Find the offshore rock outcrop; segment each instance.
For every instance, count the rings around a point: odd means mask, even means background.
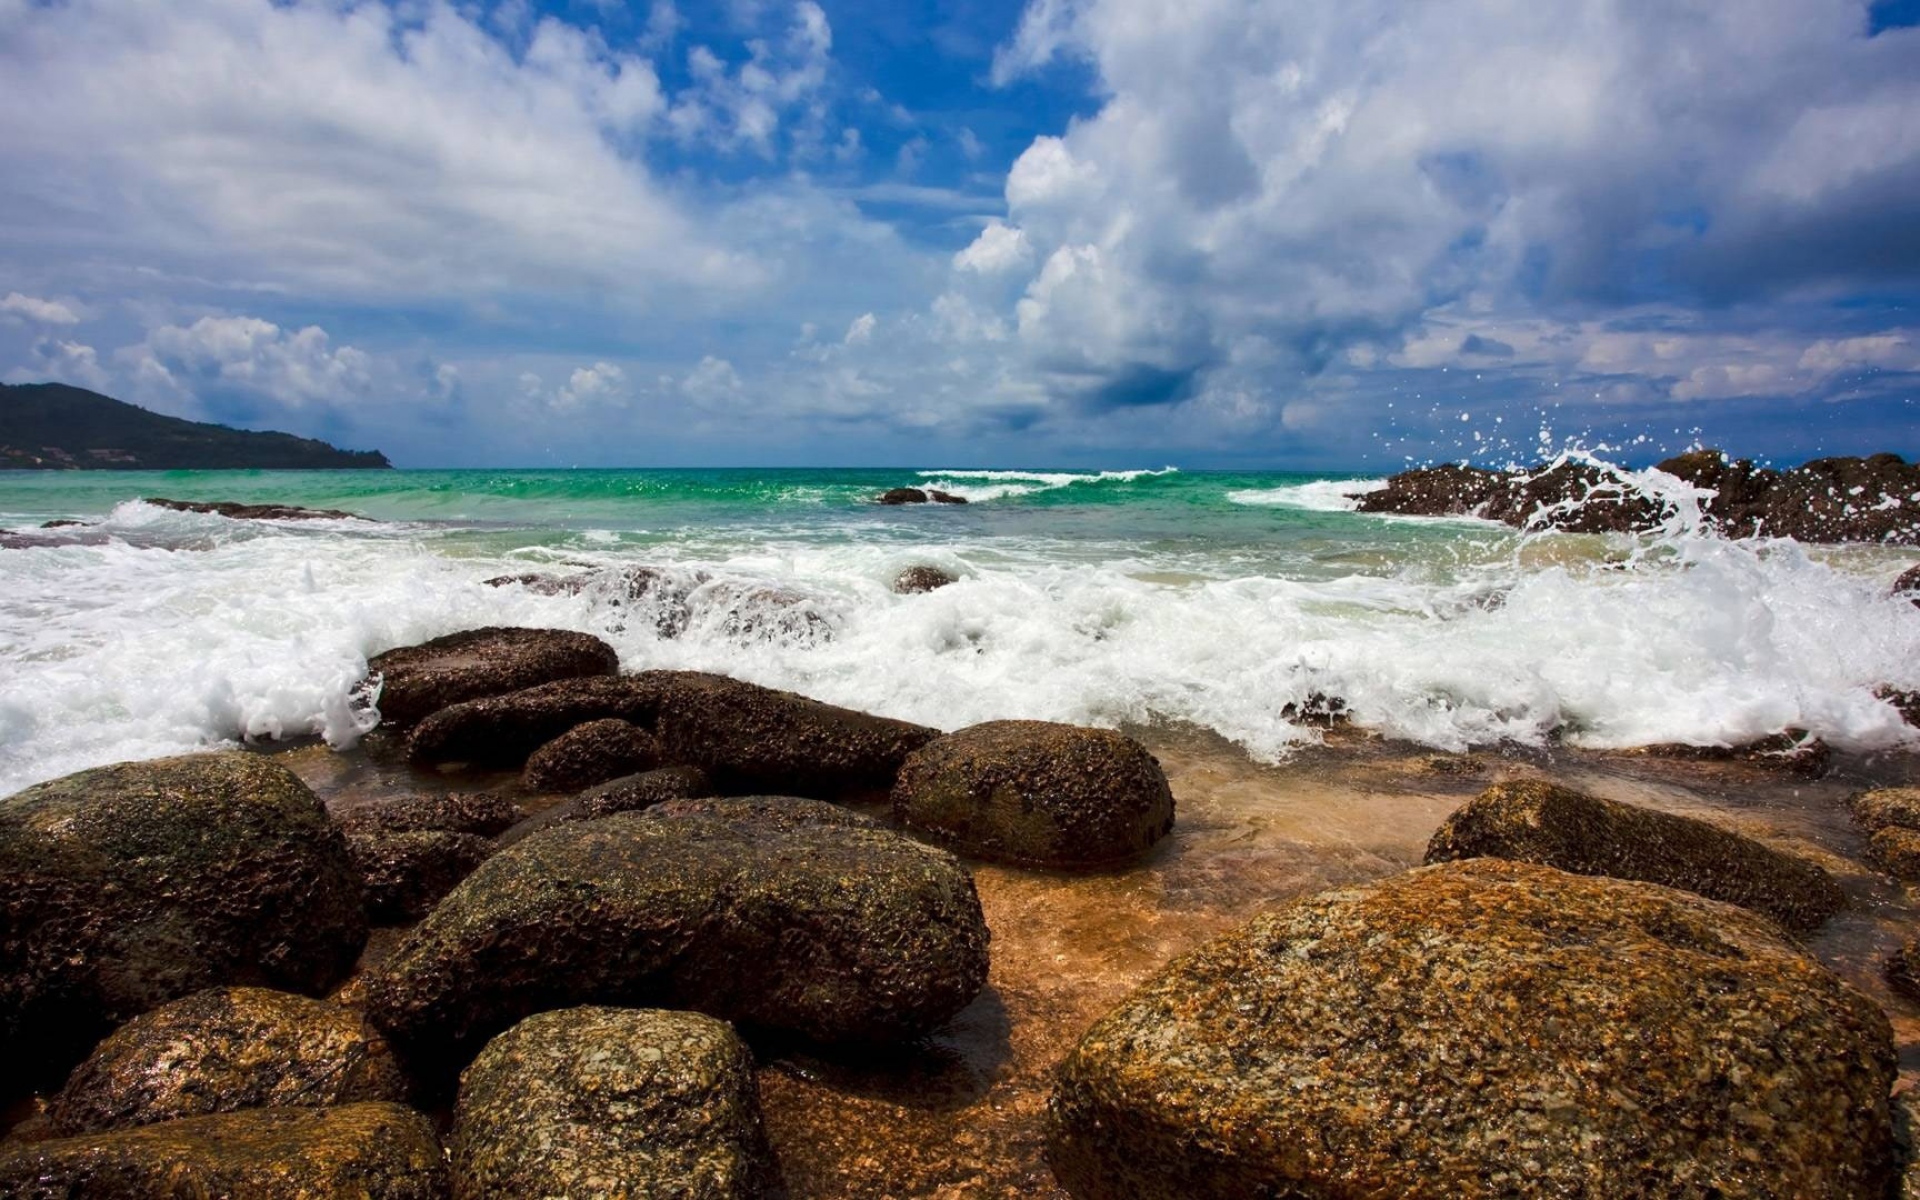
[[[1201,1196],[1389,1196],[1420,1200],[1470,1195],[1821,1197],[1882,1200],[1893,1174],[1888,1094],[1896,1073],[1892,1031],[1884,1013],[1787,942],[1774,924],[1745,910],[1654,885],[1580,876],[1528,864],[1486,859],[1437,866],[1295,902],[1170,964],[1092,1028],[1062,1066],[1050,1105],[1049,1159],[1059,1180],[1078,1200],[1186,1200]]]
[[[749,1051],[727,1023],[697,1013],[581,1006],[532,1016],[490,1041],[462,1076],[449,1144],[454,1198],[635,1196],[703,1200],[759,1200],[781,1194],[778,1172],[763,1128]]]
[[[1784,471],[1758,467],[1748,460],[1730,460],[1717,450],[1697,450],[1663,461],[1657,468],[1711,494],[1700,501],[1703,514],[1726,537],[1788,537],[1811,543],[1865,542],[1920,546],[1920,467],[1893,454],[1818,459]],[[1627,532],[1654,529],[1673,514],[1667,503],[1629,487],[1613,472],[1581,462],[1563,462],[1524,470],[1500,471],[1454,465],[1414,469],[1391,477],[1384,488],[1354,497],[1360,512],[1434,516],[1477,516],[1517,526],[1535,525],[1572,532]]]
[[[1448,817],[1433,835],[1425,855],[1428,864],[1486,856],[1533,863],[1583,875],[1599,875],[1671,886],[1762,913],[1791,931],[1809,932],[1846,905],[1844,892],[1823,867],[1702,821],[1607,800],[1539,780],[1496,784]]]
[[[221,752],[95,768],[38,785],[0,801],[0,996],[0,1058],[16,1085],[45,1070],[65,1071],[111,1028],[160,1004],[211,986],[248,983],[319,995],[346,976],[367,937],[361,886],[341,834],[316,796],[286,768],[254,754]]]

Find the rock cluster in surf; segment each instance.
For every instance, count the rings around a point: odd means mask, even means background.
[[[1712,526],[1728,536],[1790,537],[1809,543],[1867,542],[1920,546],[1920,467],[1894,454],[1818,459],[1784,471],[1758,467],[1748,460],[1730,460],[1716,450],[1698,450],[1663,461],[1657,468],[1701,491],[1700,510]],[[1564,462],[1522,470],[1501,471],[1457,465],[1418,468],[1391,477],[1382,489],[1354,496],[1358,512],[1426,516],[1475,516],[1523,527],[1533,526],[1585,533],[1627,532],[1654,529],[1673,516],[1672,504],[1631,486],[1614,470],[1584,462]]]

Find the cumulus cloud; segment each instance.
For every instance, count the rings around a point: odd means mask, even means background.
[[[257,317],[203,317],[189,326],[165,325],[150,332],[144,342],[124,349],[116,354],[143,397],[217,408],[221,398],[235,397],[284,410],[330,407],[368,392],[374,360],[352,346],[334,347],[328,334],[316,325],[292,331]]]
[[[81,318],[74,308],[65,303],[28,296],[17,292],[11,292],[4,299],[0,299],[0,317],[15,318],[40,324],[68,326],[78,324]]]
[[[817,126],[823,114],[806,106],[826,81],[831,59],[832,33],[825,13],[814,0],[801,0],[793,6],[791,24],[781,40],[755,39],[748,42],[748,59],[732,68],[712,49],[703,45],[690,49],[687,62],[695,84],[677,98],[667,115],[668,124],[682,141],[710,141],[731,148],[748,147],[769,158],[775,153],[774,140],[785,114],[797,109]],[[757,24],[758,12],[743,15],[744,24]],[[808,137],[818,137],[818,130],[808,130]]]
[[[679,390],[697,406],[712,409],[726,409],[735,405],[744,397],[744,385],[734,366],[727,360],[708,354],[680,381]]]
[[[1460,308],[1579,326],[1596,309],[1830,295],[1889,279],[1920,279],[1920,35],[1903,29],[1869,39],[1861,6],[1824,0],[1721,1],[1663,6],[1603,0],[1519,9],[1503,0],[1450,0],[1422,5],[1320,0],[1168,6],[1149,0],[1033,0],[993,68],[1001,84],[1069,57],[1091,65],[1105,98],[1098,112],[1028,146],[1006,179],[1007,218],[955,258],[958,271],[1020,270],[1026,288],[1012,309],[1033,369],[1060,394],[1142,404],[1249,384],[1239,364],[1295,381],[1421,338],[1432,314]],[[1793,366],[1734,358],[1668,375],[1681,398],[1793,387]],[[1453,331],[1446,346],[1401,353],[1431,361],[1524,359],[1526,346],[1495,334]]]
[[[65,339],[41,338],[32,346],[24,365],[8,373],[9,381],[17,383],[46,382],[62,382],[95,390],[103,390],[110,385],[111,375],[92,346]]]
[[[845,345],[862,345],[870,342],[877,322],[875,315],[871,312],[860,315],[851,322],[843,340]]]

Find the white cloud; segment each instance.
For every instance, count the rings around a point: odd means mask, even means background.
[[[151,331],[143,342],[119,351],[116,356],[146,393],[176,400],[205,400],[208,394],[236,393],[290,410],[337,405],[369,391],[374,362],[368,355],[350,346],[333,347],[329,335],[317,325],[291,331],[255,317],[203,317],[189,326],[166,325]]]
[[[843,340],[845,345],[863,345],[871,341],[878,319],[870,312],[857,317],[851,322]]]
[[[758,38],[748,42],[749,58],[733,69],[708,46],[695,46],[689,51],[687,65],[695,83],[675,99],[667,116],[668,124],[681,141],[707,143],[726,148],[748,147],[771,159],[784,115],[797,109],[804,120],[817,127],[825,115],[808,103],[826,82],[831,62],[832,34],[825,13],[814,0],[799,0],[791,9],[791,25],[778,43]],[[819,140],[819,128],[806,128],[799,135],[808,140]],[[746,22],[758,24],[757,11]]]
[[[42,324],[55,325],[73,325],[82,320],[74,308],[64,303],[24,295],[13,291],[0,301],[0,315],[19,318]]]
[[[989,222],[973,242],[954,256],[953,263],[956,268],[984,274],[996,274],[1012,270],[1030,262],[1032,257],[1031,247],[1024,231],[996,219]]]
[[[707,354],[681,381],[680,388],[684,395],[698,406],[705,408],[722,409],[735,405],[744,396],[744,386],[738,373],[729,361]]]
[[[625,399],[627,383],[625,372],[620,366],[601,360],[590,366],[577,368],[570,374],[567,385],[553,397],[548,406],[552,410],[559,413],[572,413],[591,406],[620,405]]]
[[[32,346],[25,364],[8,373],[9,380],[16,383],[47,382],[61,382],[104,392],[109,386],[111,377],[93,347],[70,340],[42,338]]]

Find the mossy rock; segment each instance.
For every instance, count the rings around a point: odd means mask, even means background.
[[[1817,1197],[1882,1200],[1892,1179],[1889,1092],[1897,1066],[1886,1014],[1786,941],[1776,925],[1746,910],[1651,884],[1575,875],[1531,864],[1482,859],[1445,864],[1302,900],[1266,915],[1166,967],[1092,1028],[1062,1066],[1050,1104],[1048,1157],[1061,1184],[1079,1200],[1369,1196]]]
[[[257,988],[215,988],[186,997],[135,1018],[107,1037],[73,1073],[49,1108],[52,1128],[65,1135],[105,1131],[206,1114],[267,1107],[323,1107],[367,1101],[403,1101],[408,1087],[385,1041],[356,1010],[292,994]]]
[[[562,679],[617,674],[618,655],[609,644],[589,634],[556,629],[490,627],[453,633],[418,645],[393,649],[373,657],[368,664],[368,680],[379,680],[378,709],[384,722],[408,726],[449,705],[508,693]]]
[[[454,1196],[459,1200],[489,1200],[494,1197],[597,1196],[673,1197],[677,1200],[757,1200],[783,1194],[761,1119],[750,1052],[727,1023],[695,1013],[583,1006],[537,1014],[490,1041],[463,1074],[449,1142]]]
[[[652,682],[659,689],[660,703],[655,725],[666,761],[699,765],[707,771],[722,792],[736,794],[789,794],[827,800],[886,792],[905,758],[938,735],[930,728],[830,705],[806,697],[715,675],[690,672],[647,672],[636,678]]]
[[[527,760],[522,776],[523,785],[534,792],[571,793],[620,777],[645,771],[660,765],[661,752],[658,740],[649,732],[619,718],[607,718],[579,725],[540,747]]]
[[[1890,827],[1920,830],[1920,788],[1884,788],[1861,792],[1852,797],[1848,803],[1850,814],[1857,825],[1871,834]]]
[[[320,995],[339,982],[353,965],[367,934],[360,881],[342,837],[313,793],[287,769],[260,755],[226,752],[107,766],[56,779],[0,801],[0,1009],[0,1057],[17,1083],[64,1072],[110,1029],[160,1004],[214,986],[238,983]]]
[[[1878,867],[1903,882],[1920,882],[1920,831],[1898,826],[1887,826],[1874,833],[1868,841],[1868,857]]]
[[[566,679],[505,694],[450,705],[423,719],[407,736],[407,757],[416,767],[461,761],[481,766],[518,768],[537,749],[575,727],[596,720],[615,718],[646,727],[653,725],[660,701],[659,680],[642,676]]]
[[[1811,931],[1845,906],[1845,895],[1831,875],[1818,865],[1702,821],[1602,799],[1540,780],[1496,784],[1452,814],[1432,836],[1425,856],[1428,864],[1485,856],[1535,863],[1585,875],[1603,875],[1678,888],[1761,912],[1795,933]]]
[[[382,925],[411,922],[425,915],[434,905],[498,849],[492,840],[473,834],[434,830],[395,832],[380,830],[352,830],[347,833],[347,847],[361,875],[369,920]]]
[[[550,828],[498,853],[443,900],[368,981],[369,1014],[427,1076],[445,1079],[492,1036],[533,1013],[588,1003],[695,1009],[753,1028],[829,1043],[888,1043],[917,1037],[941,1025],[974,998],[986,979],[988,935],[971,877],[951,856],[885,830],[816,826],[788,827],[715,818],[650,819],[641,812]]]
[[[244,1200],[444,1200],[448,1193],[444,1159],[429,1120],[418,1113],[391,1103],[364,1103],[330,1108],[267,1108],[172,1120],[128,1130],[77,1136],[0,1150],[0,1195],[26,1200],[156,1200],[163,1197]]]
[[[712,819],[775,829],[793,829],[803,827],[830,827],[877,830],[885,828],[877,821],[857,811],[828,802],[796,797],[770,796],[729,796],[665,801],[646,810],[646,817],[657,820]]]
[[[484,792],[453,792],[435,795],[418,795],[373,801],[336,814],[336,821],[347,832],[375,831],[396,833],[447,832],[493,837],[525,819],[527,813],[506,796]]]
[[[712,795],[713,784],[702,768],[687,766],[672,766],[623,776],[584,790],[577,796],[522,821],[500,836],[500,845],[511,845],[542,830],[564,823],[595,820],[625,812],[641,811],[662,803]]]
[[[1110,864],[1140,855],[1172,831],[1175,802],[1159,762],[1138,741],[1112,731],[1037,721],[995,721],[966,728],[932,741],[907,758],[891,791],[895,817],[906,827],[971,857],[1029,865],[1070,867]]]

